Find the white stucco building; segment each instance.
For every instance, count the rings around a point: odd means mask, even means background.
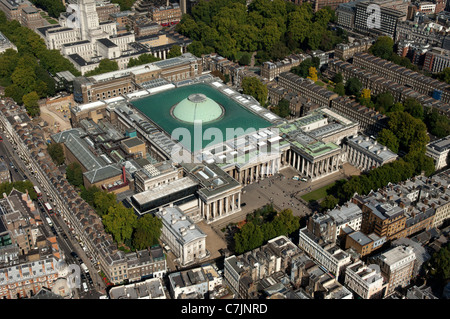
[[[195,224],[190,218],[189,219],[177,205],[172,207],[165,207],[155,214],[162,219],[163,227],[162,229],[161,240],[169,246],[177,258],[179,263],[184,266],[201,260],[207,257],[208,253],[206,249],[206,236]]]

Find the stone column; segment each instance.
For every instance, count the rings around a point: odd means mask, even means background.
[[[229,215],[228,214],[229,208],[229,196],[226,196],[224,200],[225,200],[225,214]]]
[[[223,203],[225,199],[223,198],[219,200],[219,213],[218,211],[219,216],[222,216],[223,214]]]
[[[210,204],[205,204],[206,206],[206,220],[209,221],[210,219]]]
[[[239,210],[241,203],[241,193],[238,193],[238,200],[237,207]]]

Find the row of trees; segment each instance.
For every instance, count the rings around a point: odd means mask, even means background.
[[[397,64],[415,71],[418,71],[418,67],[412,63],[407,57],[402,57],[398,55],[394,52],[394,40],[387,36],[383,36],[378,38],[374,44],[369,48],[369,52],[374,55],[383,59],[385,59]]]
[[[110,192],[104,191],[95,186],[88,187],[87,189],[82,185],[80,196],[95,209],[97,213],[101,218],[106,231],[111,234],[116,242],[120,245],[124,245],[132,250],[136,249],[140,250],[157,244],[161,233],[162,223],[161,219],[150,214],[147,214],[140,218],[137,217],[132,208],[125,207],[122,202],[118,202],[115,194]]]
[[[108,59],[104,59],[102,60],[101,60],[98,66],[94,69],[85,73],[86,78],[87,77],[96,75],[108,72],[116,71],[120,69],[119,68],[117,61],[112,61]]]
[[[327,7],[314,13],[310,3],[299,5],[281,0],[254,0],[247,6],[245,0],[216,0],[210,1],[200,0],[198,4],[192,8],[191,14],[184,15],[181,21],[177,26],[177,31],[193,40],[192,44],[188,47],[189,51],[198,56],[213,52],[217,53],[232,60],[236,60],[239,52],[259,52],[256,56],[257,61],[283,58],[291,52],[302,50],[314,49],[331,50],[335,44],[343,41],[344,35],[328,28],[328,22],[335,20],[334,11]]]
[[[55,95],[55,83],[51,75],[61,71],[67,70],[71,72],[76,76],[81,75],[74,67],[70,61],[63,57],[58,50],[48,50],[43,40],[32,30],[22,25],[17,21],[8,21],[4,13],[0,11],[0,30],[10,41],[16,45],[17,51],[9,49],[0,55],[0,85],[5,87],[5,96],[13,98],[17,103],[25,105],[29,114],[34,116],[39,114],[38,99]]]
[[[379,143],[385,145],[394,151],[400,151],[406,154],[403,157],[395,161],[373,169],[366,173],[337,181],[334,186],[327,190],[326,202],[321,207],[325,209],[334,207],[338,203],[341,205],[346,202],[356,193],[363,195],[367,194],[372,190],[376,190],[385,186],[389,183],[397,183],[408,179],[423,172],[428,176],[434,173],[435,169],[433,159],[425,155],[425,147],[429,140],[425,124],[408,113],[403,111],[391,112],[387,128],[381,131],[377,139]]]
[[[139,57],[135,58],[131,58],[128,64],[128,68],[136,66],[154,62],[159,61],[160,59],[152,54],[141,54]]]
[[[408,98],[403,102],[395,102],[394,98],[390,92],[385,92],[372,96],[370,90],[364,88],[359,79],[354,77],[348,79],[344,86],[342,75],[339,73],[334,76],[333,80],[336,84],[334,90],[334,92],[342,96],[346,95],[355,96],[357,101],[361,104],[374,109],[383,114],[389,115],[396,112],[406,112],[416,119],[423,122],[426,126],[428,132],[439,138],[450,135],[450,120],[447,116],[439,114],[439,112],[434,108],[428,106],[424,107],[420,102],[413,98]]]
[[[37,7],[42,9],[48,13],[51,17],[58,19],[61,13],[66,11],[66,9],[62,1],[58,0],[31,0],[32,3]]]
[[[273,205],[267,205],[262,208],[254,211],[254,213],[247,215],[246,223],[234,236],[235,253],[240,254],[259,247],[272,238],[282,235],[288,235],[298,230],[300,226],[300,221],[299,217],[293,216],[291,209],[286,209],[278,213],[274,210]]]
[[[83,180],[83,174],[81,164],[74,162],[66,166],[66,177],[69,183],[80,191],[80,196],[92,207],[101,218],[106,231],[112,235],[117,243],[125,246],[132,250],[136,249],[140,250],[157,244],[161,233],[162,221],[157,217],[148,214],[138,219],[132,208],[126,208],[122,202],[117,202],[116,194],[105,191],[95,186],[85,188]],[[47,147],[50,156],[57,165],[63,164],[65,160],[63,148],[60,143],[50,143]],[[31,183],[30,195],[32,190],[36,197]],[[21,191],[22,188],[15,187]]]

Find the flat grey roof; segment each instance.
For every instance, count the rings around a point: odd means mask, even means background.
[[[197,185],[197,183],[188,177],[183,177],[185,178],[178,179],[162,185],[157,189],[152,189],[136,194],[132,196],[136,202],[140,204],[144,204],[156,199],[160,198],[172,193]]]

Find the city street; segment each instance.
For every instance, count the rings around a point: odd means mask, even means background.
[[[99,292],[105,290],[105,285],[99,276],[96,269],[92,266],[92,262],[80,245],[80,244],[72,235],[63,219],[57,214],[49,216],[43,208],[43,203],[48,202],[57,210],[56,206],[51,195],[45,192],[41,184],[25,165],[20,158],[15,146],[8,139],[5,133],[1,132],[0,135],[4,140],[0,143],[0,156],[3,156],[10,169],[12,176],[12,181],[18,181],[28,179],[42,190],[42,196],[38,203],[42,218],[45,221],[45,217],[49,217],[52,221],[61,253],[61,256],[65,259],[67,264],[75,262],[79,266],[83,261],[88,267],[91,275],[92,274],[91,282],[87,276],[81,279],[87,284],[89,290],[86,294],[82,288],[75,292],[75,297],[86,298],[98,298]],[[70,258],[71,252],[75,252],[80,257],[77,259]],[[52,233],[53,230],[46,223],[49,232]],[[14,164],[14,168],[11,168],[10,163]]]

